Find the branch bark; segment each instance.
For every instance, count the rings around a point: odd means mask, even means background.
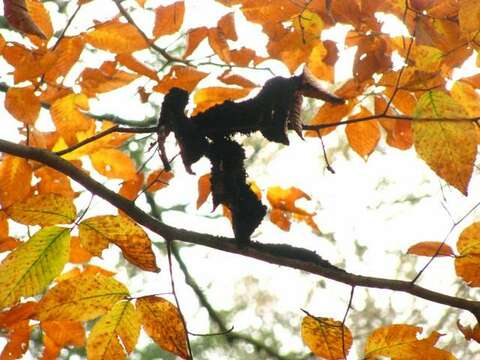
[[[287,245],[267,244],[253,242],[248,246],[240,248],[234,239],[230,238],[210,235],[172,227],[156,219],[139,208],[131,201],[117,194],[91,178],[69,162],[49,151],[44,149],[30,147],[0,139],[0,152],[36,161],[52,168],[68,176],[83,186],[87,190],[104,199],[114,206],[123,211],[134,220],[162,237],[204,246],[223,251],[241,255],[274,264],[304,271],[352,286],[385,289],[403,292],[437,303],[469,311],[480,321],[480,301],[474,301],[447,295],[424,288],[408,281],[388,279],[358,275],[347,272],[331,264],[312,251]]]

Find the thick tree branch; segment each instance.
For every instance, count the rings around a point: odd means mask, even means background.
[[[25,146],[0,139],[0,152],[36,161],[48,166],[68,176],[83,186],[87,190],[104,199],[114,206],[128,214],[132,219],[166,239],[174,239],[189,243],[206,246],[215,249],[245,256],[274,264],[301,270],[352,286],[386,289],[403,292],[437,303],[469,311],[480,321],[480,302],[455,297],[432,291],[414,284],[412,282],[357,275],[345,271],[332,265],[312,251],[287,245],[252,243],[248,246],[239,248],[235,239],[210,235],[172,227],[154,218],[139,208],[135,206],[133,202],[115,193],[96,181],[67,161],[47,150]]]

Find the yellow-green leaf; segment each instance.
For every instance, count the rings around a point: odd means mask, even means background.
[[[81,222],[79,226],[79,234],[82,247],[96,256],[100,256],[102,251],[111,243],[120,247],[125,258],[132,263],[144,270],[151,271],[158,271],[155,260],[155,256],[152,250],[151,242],[144,230],[126,217],[109,215],[105,215],[87,219]]]
[[[352,345],[352,335],[349,329],[339,321],[327,318],[315,318],[311,316],[305,316],[302,322],[301,329],[302,338],[305,343],[315,355],[328,360],[344,359],[348,353]]]
[[[87,352],[89,360],[122,360],[134,349],[137,342],[140,331],[140,321],[133,305],[128,301],[120,301],[115,304],[112,309],[96,322],[91,331],[87,343]]]
[[[459,256],[455,258],[455,269],[457,274],[472,287],[480,287],[480,222],[475,222],[464,230],[460,235],[457,244],[457,249],[459,253]]]
[[[472,173],[477,151],[477,138],[475,126],[472,122],[461,120],[469,117],[466,110],[446,93],[439,91],[430,91],[421,96],[417,104],[414,115],[415,119],[413,125],[414,143],[417,153],[429,166],[435,173],[467,196],[468,186]]]
[[[63,196],[58,194],[51,193],[35,195],[21,202],[16,203],[6,210],[11,219],[17,222],[28,225],[36,225],[45,226],[59,224],[70,224],[76,219],[76,210],[74,205],[72,199]]]
[[[188,354],[186,338],[186,331],[177,308],[173,304],[162,298],[154,296],[147,296],[137,300],[136,306],[140,316],[142,324],[146,333],[163,349],[173,353],[185,359],[189,358]]]
[[[129,296],[129,291],[123,284],[111,277],[99,273],[92,275],[87,274],[77,276],[60,282],[53,288],[48,291],[39,303],[37,311],[38,319],[42,321],[51,320],[72,320],[85,321],[93,319],[109,311],[115,303]]]
[[[40,230],[32,236],[29,240],[18,247],[6,257],[0,265],[0,307],[5,307],[15,304],[21,296],[30,296],[38,294],[45,289],[48,285],[62,270],[64,266],[68,261],[69,254],[70,234],[68,229],[57,227],[47,227]]]

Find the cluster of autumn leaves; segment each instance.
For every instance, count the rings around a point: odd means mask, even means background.
[[[100,129],[89,113],[89,99],[131,84],[139,78],[149,79],[154,85],[138,87],[139,100],[145,103],[152,92],[165,93],[174,86],[193,92],[194,112],[201,112],[218,103],[247,97],[258,84],[232,71],[234,67],[253,67],[268,59],[278,59],[292,74],[303,64],[319,79],[332,83],[339,50],[335,41],[321,39],[322,31],[340,23],[352,26],[345,40],[345,47],[356,47],[352,78],[337,89],[336,94],[348,101],[343,105],[323,104],[309,123],[315,129],[306,132],[307,136],[328,136],[346,118],[345,134],[352,149],[365,159],[373,153],[384,132],[387,145],[403,150],[414,147],[419,156],[445,181],[466,195],[473,170],[478,142],[478,131],[473,121],[480,116],[479,98],[480,76],[476,75],[452,81],[453,71],[478,49],[477,37],[480,26],[480,3],[475,1],[385,0],[361,1],[217,0],[260,26],[268,38],[268,57],[259,56],[252,48],[234,46],[238,39],[233,11],[221,17],[216,26],[185,29],[183,21],[186,9],[183,0],[149,10],[146,1],[137,0],[133,11],[154,12],[154,26],[147,35],[136,24],[118,17],[98,23],[76,35],[55,33],[50,14],[38,0],[4,0],[5,16],[12,27],[26,36],[23,42],[8,41],[0,35],[0,54],[12,68],[13,85],[6,92],[4,108],[21,124],[29,146],[65,152],[62,157],[82,168],[82,158],[88,156],[95,170],[106,178],[124,181],[118,193],[133,201],[144,191],[157,191],[167,185],[173,174],[161,169],[151,172],[145,180],[130,157],[119,149],[132,135],[113,132],[74,150],[69,148],[115,125],[104,121]],[[0,314],[0,327],[8,330],[9,341],[0,358],[20,358],[26,349],[34,319],[44,332],[44,359],[54,359],[64,345],[85,346],[85,331],[82,322],[99,317],[86,340],[88,359],[122,358],[134,349],[141,326],[163,349],[188,358],[185,327],[176,307],[161,297],[150,296],[133,299],[125,286],[102,268],[86,265],[92,256],[99,256],[111,242],[119,247],[128,261],[146,271],[157,271],[157,266],[151,243],[144,231],[122,214],[78,219],[74,201],[76,195],[67,176],[50,168],[5,154],[0,166],[0,252],[11,251],[0,265],[0,307],[9,309]],[[365,347],[366,357],[382,356],[395,357],[413,352],[449,359],[454,357],[434,347],[439,335],[436,331],[423,340],[416,339],[420,328],[404,325],[394,325],[373,331]],[[480,226],[476,222],[462,233],[457,243],[457,254],[445,244],[436,242],[416,244],[409,249],[410,254],[454,257],[456,273],[472,286],[479,286]],[[342,359],[353,344],[351,333],[340,321],[306,316],[302,324],[302,338],[315,354],[327,359]],[[296,200],[310,197],[299,188],[270,187],[265,194],[271,206],[269,217],[281,230],[289,231],[292,220],[304,222],[318,233],[312,214],[295,205]],[[177,33],[186,30],[185,50],[178,58],[159,48],[167,62],[164,75],[139,60],[133,53],[155,47],[154,42],[163,36]],[[191,57],[205,40],[220,63],[231,67],[215,79],[223,85],[196,89],[197,85],[211,74],[202,70]],[[79,91],[64,81],[73,66],[81,62],[83,50],[93,48],[113,53],[112,59],[95,68],[85,67],[74,82]],[[383,32],[378,13],[394,14],[412,36],[395,37]],[[26,242],[10,236],[9,221],[40,227]],[[43,132],[34,128],[42,107],[48,110],[56,131]],[[210,192],[209,174],[199,177],[197,209],[206,201]],[[478,328],[459,327],[467,338],[480,339]],[[94,11],[95,4],[87,0],[78,0],[79,11]],[[44,293],[40,300],[16,304],[24,298]],[[392,56],[401,56],[406,67],[394,67]],[[82,264],[61,275],[66,263]],[[251,187],[261,199],[262,193],[253,181]],[[78,229],[78,236],[70,236],[71,229]]]

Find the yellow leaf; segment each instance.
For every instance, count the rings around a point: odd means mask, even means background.
[[[182,25],[185,11],[184,1],[179,1],[167,6],[159,6],[155,11],[155,22],[153,32],[154,37],[157,38],[164,35],[169,35],[175,33],[180,30]]]
[[[77,141],[76,132],[85,131],[94,126],[93,120],[79,110],[89,110],[87,95],[83,94],[70,94],[61,98],[60,98],[53,102],[50,111],[53,121],[58,131],[69,146],[75,144]]]
[[[128,261],[144,270],[151,271],[158,271],[153,251],[151,242],[144,230],[126,217],[107,215],[86,219],[79,224],[80,238],[82,247],[95,256],[100,256],[102,251],[111,243],[120,247],[124,256]]]
[[[9,338],[8,342],[3,350],[0,355],[0,360],[9,360],[20,359],[25,354],[28,349],[29,338],[30,338],[31,327],[28,320],[22,320],[11,327],[9,333],[8,338]]]
[[[222,103],[227,100],[234,100],[239,99],[245,97],[249,94],[252,89],[240,89],[236,88],[216,87],[210,87],[206,88],[203,88],[196,91],[194,97],[194,102],[196,106],[194,113],[198,113],[202,112],[215,105]]]
[[[456,358],[448,352],[434,347],[440,335],[436,332],[434,332],[424,339],[417,339],[417,333],[421,332],[423,328],[407,325],[400,324],[394,325],[386,326],[376,330],[368,337],[364,352],[364,358],[370,360],[376,359],[381,356],[396,359],[420,360],[425,359],[453,360]]]
[[[162,78],[159,84],[154,87],[153,90],[159,92],[164,93],[168,92],[171,88],[175,87],[183,89],[190,92],[195,88],[200,81],[208,75],[208,73],[202,72],[195,69],[191,67],[179,66],[172,66],[169,73]]]
[[[175,176],[172,172],[163,170],[157,170],[153,172],[148,176],[146,184],[146,189],[150,192],[154,192],[159,190],[169,185],[169,181]]]
[[[189,358],[186,340],[186,331],[177,308],[173,304],[162,298],[154,296],[148,296],[137,299],[136,308],[140,315],[141,321],[145,331],[162,349],[173,353],[184,359]]]
[[[115,304],[112,309],[98,320],[93,327],[88,338],[87,345],[87,355],[89,360],[122,360],[134,349],[137,342],[140,331],[140,321],[133,305],[128,301],[120,301]]]
[[[464,108],[449,96],[441,91],[427,91],[419,100],[414,115],[416,119],[413,124],[414,143],[417,153],[429,166],[434,172],[465,195],[467,195],[469,182],[471,177],[477,152],[477,137],[475,125],[468,121],[461,121],[469,116]],[[422,118],[443,120],[448,119],[454,119],[449,122],[422,120]]]
[[[81,347],[85,345],[85,331],[82,324],[77,321],[47,321],[39,323],[44,333],[44,350],[42,356],[42,360],[53,360],[57,359],[61,349],[67,346],[72,346]]]
[[[329,318],[317,318],[310,316],[305,316],[302,322],[301,329],[302,338],[305,343],[315,355],[328,360],[337,360],[344,359],[351,347],[352,343],[352,335],[349,329],[340,322]]]
[[[90,155],[93,167],[101,174],[108,178],[128,180],[135,178],[136,174],[136,169],[133,160],[125,153],[116,149],[100,149]]]
[[[480,223],[476,222],[468,227],[461,233],[457,242],[457,250],[460,254],[455,259],[455,266],[456,274],[469,284],[472,287],[480,287]]]
[[[428,241],[424,242],[420,242],[412,246],[407,250],[407,254],[410,254],[422,256],[433,256],[437,254],[436,256],[454,256],[454,253],[451,247],[441,242],[433,241]]]
[[[85,321],[93,319],[109,311],[115,303],[129,296],[129,291],[123,284],[111,277],[100,274],[91,275],[86,274],[64,280],[48,291],[40,301],[38,307],[37,316],[40,321],[55,320],[59,321],[62,320]]]
[[[30,183],[32,178],[32,169],[29,163],[24,159],[6,154],[3,159],[3,160],[0,164],[0,205],[4,208],[6,208],[14,203],[21,201],[29,195],[31,191],[31,187]]]
[[[6,95],[5,100],[5,107],[10,114],[18,120],[28,125],[33,125],[38,117],[40,110],[40,101],[38,97],[34,95],[33,88],[9,88]]]
[[[443,52],[439,49],[435,47],[423,45],[418,45],[413,48],[412,54],[412,59],[415,63],[415,66],[418,70],[426,72],[435,72],[439,71],[443,61],[444,57]]]
[[[97,48],[119,54],[128,53],[147,48],[149,44],[142,36],[134,26],[129,23],[123,23],[117,20],[113,20],[108,22],[102,23],[96,26],[94,31],[87,33],[85,36],[86,41]]]
[[[303,42],[308,42],[319,38],[320,34],[324,27],[324,23],[321,17],[316,13],[311,11],[307,9],[302,12],[300,16],[295,17],[293,21],[293,26],[298,33],[302,34]]]
[[[211,175],[212,174],[208,173],[203,175],[198,179],[198,197],[196,202],[196,206],[198,210],[203,204],[204,204],[211,192]]]
[[[373,152],[377,145],[380,138],[380,131],[377,120],[370,120],[368,121],[363,121],[356,123],[351,123],[346,126],[345,131],[349,142],[353,150],[359,154],[362,158],[367,159],[369,155]],[[361,112],[349,118],[350,119],[357,119],[373,115],[368,110],[362,107]]]
[[[291,187],[286,189],[276,186],[269,188],[267,192],[267,198],[270,203],[274,208],[300,214],[301,215],[311,215],[310,213],[296,206],[295,202],[300,199],[303,198],[310,200],[310,196],[301,190],[295,187]]]
[[[72,200],[57,194],[51,193],[49,194],[43,194],[35,195],[20,202],[14,204],[6,211],[13,221],[28,225],[36,225],[45,226],[59,224],[68,224],[73,223],[76,217],[76,209]]]
[[[0,307],[5,307],[15,304],[21,296],[30,296],[38,294],[46,288],[49,284],[62,270],[68,260],[69,252],[70,234],[68,229],[56,227],[47,227],[40,230],[32,236],[29,240],[18,247],[14,250],[4,259],[0,265]]]
[[[453,86],[451,90],[451,95],[453,99],[463,106],[468,113],[470,117],[480,117],[480,96],[473,87],[473,86],[466,82],[462,81],[456,81]]]

